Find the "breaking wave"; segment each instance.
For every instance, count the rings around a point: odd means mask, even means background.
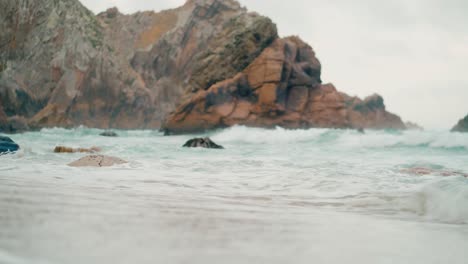
[[[362,134],[357,131],[351,130],[319,129],[297,130],[289,130],[281,128],[270,129],[252,128],[241,126],[237,126],[227,129],[218,131],[213,134],[213,138],[221,142],[249,143],[250,144],[279,144],[302,143],[330,144],[336,146],[349,148],[360,147],[371,148],[394,147],[413,147],[444,148],[457,150],[468,150],[468,134],[456,133],[451,133],[447,131],[392,131],[394,130],[379,131],[369,130]]]

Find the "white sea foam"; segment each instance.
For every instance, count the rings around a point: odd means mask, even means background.
[[[154,263],[154,251],[161,257],[161,263],[187,263],[182,261],[167,261],[166,252],[176,252],[175,257],[188,256],[182,245],[196,248],[195,255],[206,249],[221,255],[232,252],[233,263],[287,263],[270,252],[283,252],[286,247],[293,256],[296,248],[304,249],[311,254],[296,263],[309,263],[311,259],[320,259],[324,263],[343,263],[346,259],[327,260],[336,250],[336,242],[340,241],[342,250],[356,246],[355,237],[367,242],[368,256],[383,256],[392,247],[397,253],[386,256],[394,263],[403,263],[411,257],[412,263],[430,263],[427,253],[427,240],[438,250],[446,244],[457,245],[441,255],[442,262],[466,263],[468,212],[468,179],[458,175],[468,172],[468,135],[437,131],[367,131],[363,134],[350,130],[316,129],[305,130],[265,129],[234,127],[206,134],[226,150],[187,149],[182,147],[186,140],[197,135],[164,137],[159,131],[117,131],[119,138],[99,137],[101,130],[82,128],[68,130],[57,128],[10,136],[22,146],[19,154],[0,156],[0,227],[0,250],[5,249],[15,254],[0,254],[0,261],[35,263],[36,257],[61,263],[95,263],[92,258],[80,259],[82,252],[104,258],[100,263]],[[86,154],[55,154],[52,149],[57,145],[76,147],[102,146],[104,155],[116,156],[130,162],[126,165],[103,169],[89,168],[71,168],[66,165]],[[360,258],[360,263],[379,263],[379,258]],[[262,254],[260,259],[239,259],[240,252],[253,257]],[[426,175],[419,175],[411,168],[422,168]],[[400,256],[401,251],[411,255]]]
[[[416,147],[451,148],[463,148],[468,149],[468,134],[431,131],[381,131],[369,130],[364,134],[351,130],[317,129],[303,130],[305,129],[289,130],[278,127],[274,129],[249,128],[242,126],[237,126],[214,133],[214,139],[225,142],[241,142],[253,144],[264,144],[266,143],[277,144],[297,142],[299,143],[310,142],[335,144],[342,147],[376,147]]]
[[[468,179],[461,177],[457,177],[455,178],[447,179],[435,182],[424,187],[422,189],[418,196],[421,201],[421,213],[427,217],[428,219],[444,221],[452,223],[461,223],[468,224]]]
[[[214,134],[213,139],[225,142],[233,142],[255,144],[279,144],[295,142],[304,142],[318,140],[321,135],[330,131],[326,129],[300,130],[288,130],[280,127],[273,129],[250,128],[242,126],[236,126],[221,131]]]

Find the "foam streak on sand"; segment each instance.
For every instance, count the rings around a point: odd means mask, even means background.
[[[0,156],[0,263],[131,263],[286,263],[293,255],[296,263],[310,263],[311,258],[319,263],[342,263],[350,259],[357,263],[466,263],[466,249],[468,245],[468,178],[462,176],[468,172],[468,135],[438,131],[368,131],[364,134],[351,130],[314,129],[306,130],[265,129],[235,127],[202,135],[173,136],[167,137],[156,131],[117,131],[119,138],[99,137],[100,130],[81,128],[72,130],[51,129],[11,136],[22,148],[17,154]],[[130,163],[107,168],[73,168],[66,165],[87,155],[81,153],[55,154],[52,149],[60,144],[75,148],[94,146],[102,148],[102,155],[118,157]],[[182,148],[182,144],[192,137],[208,136],[226,149],[220,150]]]

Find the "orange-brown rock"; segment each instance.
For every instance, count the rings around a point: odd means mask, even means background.
[[[54,153],[93,153],[100,152],[101,150],[100,148],[96,147],[88,148],[90,149],[84,148],[73,148],[61,146],[57,146],[54,150]]]
[[[17,132],[27,128],[84,126],[107,129],[127,129],[160,128],[163,121],[167,120],[164,127],[170,133],[183,133],[239,124],[264,127],[282,126],[289,128],[322,127],[404,128],[398,117],[386,112],[381,96],[373,96],[363,100],[340,93],[331,84],[321,85],[321,66],[312,48],[296,37],[279,39],[276,26],[269,18],[248,11],[235,0],[188,0],[182,7],[158,12],[140,12],[128,15],[120,13],[115,7],[95,16],[77,0],[1,0],[0,6],[0,102],[8,118],[6,126]],[[0,129],[4,120],[0,115]]]
[[[151,11],[126,15],[113,8],[97,15],[93,14],[82,5],[79,0],[58,1],[54,0],[2,0],[0,4],[0,100],[7,115],[24,117],[33,127],[75,127],[81,125],[105,129],[114,128],[130,129],[147,128],[159,128],[162,120],[181,102],[187,92],[208,88],[212,84],[234,76],[252,62],[277,36],[276,26],[271,20],[258,14],[249,12],[235,0],[190,0],[180,7],[155,13]]]
[[[321,127],[338,128],[361,128],[380,129],[385,128],[402,129],[406,128],[399,117],[386,111],[383,99],[380,95],[374,95],[362,100],[356,97],[352,97],[340,92],[331,84],[321,85],[321,65],[312,48],[297,37],[291,37],[277,40],[268,47],[243,71],[232,78],[216,83],[208,89],[196,92],[193,96],[180,105],[175,112],[170,114],[163,127],[164,131],[168,134],[190,133],[236,125],[241,125],[270,128],[277,126],[294,129],[299,128]]]
[[[468,179],[468,174],[458,171],[442,169],[436,169],[424,167],[412,167],[414,168],[410,168],[401,170],[401,172],[420,176],[433,175],[438,175],[446,177],[451,176],[460,176],[467,177]]]

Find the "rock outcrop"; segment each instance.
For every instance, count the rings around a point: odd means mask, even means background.
[[[174,133],[196,131],[239,124],[268,127],[281,126],[290,128],[321,127],[403,128],[398,117],[386,112],[382,97],[375,96],[362,100],[340,93],[331,85],[321,85],[321,66],[312,49],[298,38],[279,39],[276,26],[271,20],[256,13],[250,13],[235,0],[189,0],[181,7],[160,12],[141,12],[127,16],[113,8],[97,15],[92,14],[77,0],[1,0],[0,5],[0,132],[12,127],[15,133],[28,128],[85,126],[106,129],[116,128],[127,129],[160,128],[165,119],[164,129]]]
[[[101,150],[101,149],[97,147],[85,148],[73,148],[62,146],[58,146],[54,148],[54,153],[93,153],[100,152]]]
[[[452,130],[452,132],[467,132],[468,134],[468,115],[463,119],[461,119],[458,123]]]
[[[195,138],[186,142],[183,146],[184,147],[195,148],[199,148],[218,149],[223,149],[225,148],[215,143],[209,138]]]
[[[271,128],[277,126],[294,129],[299,128],[321,127],[344,128],[363,128],[380,129],[384,128],[403,129],[406,127],[399,117],[386,111],[383,98],[378,95],[373,95],[363,100],[356,97],[352,97],[340,92],[331,84],[322,84],[321,77],[321,65],[312,48],[297,37],[291,37],[277,40],[271,45],[243,71],[232,78],[217,83],[205,90],[199,91],[179,106],[175,112],[170,115],[162,129],[168,134],[192,133],[212,129],[240,125]]]
[[[114,132],[110,131],[106,131],[102,133],[100,133],[100,136],[107,137],[118,137],[118,134]]]
[[[19,145],[15,143],[12,139],[8,137],[0,136],[0,155],[2,154],[15,152],[19,150]]]
[[[8,116],[24,116],[34,127],[72,127],[80,125],[99,128],[159,128],[162,120],[171,112],[188,91],[203,89],[218,81],[231,77],[246,67],[267,46],[277,37],[276,27],[268,18],[248,12],[234,0],[190,0],[182,7],[157,13],[151,12],[141,12],[131,15],[124,15],[114,8],[95,16],[76,0],[2,0],[0,6],[0,102]]]
[[[129,163],[119,158],[107,156],[99,155],[90,155],[92,156],[87,156],[69,164],[68,165],[72,167],[110,167],[115,165],[119,165],[127,163]]]

